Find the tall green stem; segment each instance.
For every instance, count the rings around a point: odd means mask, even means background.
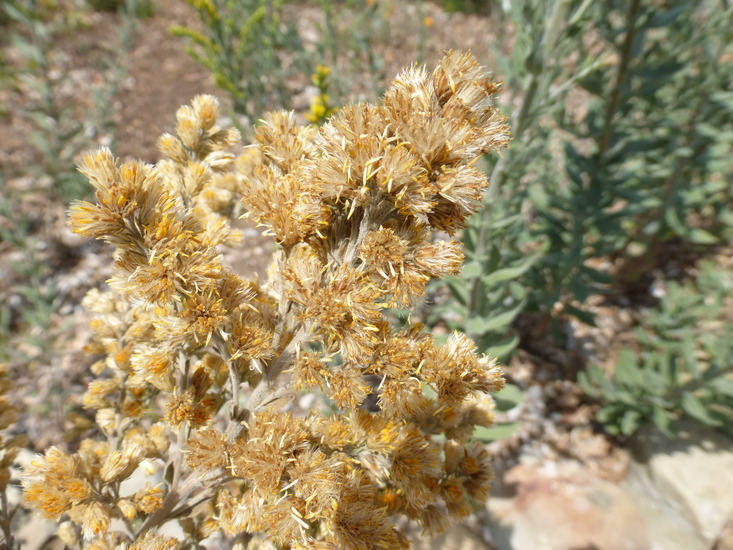
[[[518,141],[524,133],[533,107],[539,96],[540,90],[546,91],[546,86],[541,86],[546,76],[547,60],[551,58],[554,49],[558,41],[570,0],[556,0],[553,5],[550,17],[546,20],[539,49],[541,53],[540,66],[531,73],[528,86],[516,115],[512,117],[511,124],[514,140]],[[489,206],[497,198],[499,190],[502,185],[511,154],[507,152],[506,156],[501,157],[490,174],[490,186],[484,202]],[[481,216],[478,232],[474,247],[477,254],[481,254],[486,247],[489,229],[488,216],[489,209],[485,208]],[[468,306],[468,318],[472,317],[476,312],[480,298],[481,286],[481,281],[478,276],[472,283]]]
[[[604,157],[610,146],[611,138],[614,126],[615,116],[619,108],[620,102],[622,95],[622,89],[627,80],[632,54],[633,43],[637,33],[636,25],[641,5],[641,0],[632,0],[627,19],[626,26],[627,32],[624,38],[618,69],[612,92],[611,98],[606,107],[604,118],[604,127],[598,144],[597,159],[597,165],[601,165]]]

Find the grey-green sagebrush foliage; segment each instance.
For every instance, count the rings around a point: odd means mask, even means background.
[[[731,9],[720,2],[646,2],[636,1],[589,4],[584,23],[598,34],[600,41],[578,55],[602,60],[573,82],[588,93],[587,112],[578,121],[578,113],[563,106],[554,109],[555,137],[565,136],[563,151],[554,152],[563,165],[558,177],[541,177],[541,185],[529,186],[527,193],[537,212],[533,232],[546,238],[546,255],[529,274],[528,282],[534,290],[535,304],[548,307],[558,300],[583,305],[592,294],[608,292],[609,275],[590,266],[589,260],[611,257],[623,264],[641,255],[647,260],[637,272],[619,271],[631,281],[653,266],[660,247],[672,239],[693,244],[711,244],[727,234],[731,218],[731,166],[723,161],[730,155],[733,134],[724,130],[733,123],[733,106],[729,76],[733,67],[731,52]],[[581,47],[588,34],[567,27],[568,41]],[[711,124],[721,125],[723,132],[711,132]]]
[[[11,40],[24,59],[24,70],[15,77],[37,98],[30,102],[24,114],[33,125],[35,130],[30,137],[31,144],[38,151],[41,161],[36,176],[44,175],[51,178],[53,191],[59,196],[69,200],[81,197],[86,187],[82,179],[73,168],[73,158],[80,150],[89,145],[84,134],[84,124],[71,113],[71,103],[61,97],[59,91],[68,74],[52,66],[55,39],[64,29],[67,23],[64,18],[54,17],[34,8],[32,3],[19,3],[3,5],[4,11],[16,26],[10,33]]]
[[[0,11],[6,19],[3,38],[12,43],[20,55],[19,63],[7,68],[11,78],[0,80],[0,86],[15,86],[26,98],[23,114],[31,124],[29,143],[36,153],[36,162],[17,167],[0,165],[0,239],[8,258],[5,284],[0,289],[0,361],[12,360],[50,362],[59,330],[54,330],[52,317],[58,306],[58,288],[55,271],[48,263],[48,242],[38,213],[31,215],[33,197],[50,196],[63,204],[89,194],[90,187],[74,168],[74,161],[81,151],[94,145],[101,136],[114,142],[116,130],[113,120],[113,101],[126,74],[124,59],[131,48],[136,30],[135,7],[139,0],[119,0],[120,15],[117,33],[118,55],[107,61],[104,83],[91,89],[93,108],[89,110],[82,93],[78,92],[67,63],[59,61],[58,39],[83,25],[82,11],[75,11],[50,3],[37,3],[31,0],[16,0],[0,5]],[[87,115],[80,120],[79,111]],[[20,179],[28,182],[15,185]]]
[[[99,136],[107,136],[113,143],[116,135],[113,103],[120,86],[126,75],[125,57],[132,47],[137,26],[135,10],[140,0],[120,0],[120,19],[116,30],[117,54],[106,61],[106,73],[103,85],[91,86],[93,109],[88,109],[78,93],[70,94],[63,89],[76,89],[68,64],[58,62],[58,38],[84,24],[74,19],[79,17],[58,6],[41,9],[31,0],[18,0],[0,7],[13,24],[8,33],[11,41],[22,57],[23,65],[14,76],[31,98],[23,113],[35,128],[29,139],[39,157],[38,165],[26,169],[36,180],[50,178],[50,190],[61,200],[66,202],[83,197],[91,189],[74,167],[74,162],[79,153],[95,144]],[[79,111],[86,113],[83,118],[79,116]]]
[[[632,435],[645,421],[651,421],[666,434],[673,431],[675,421],[685,416],[733,434],[733,341],[730,337],[730,327],[733,320],[733,273],[708,262],[702,264],[700,275],[696,281],[685,283],[671,282],[658,309],[650,311],[637,331],[636,345],[640,351],[624,350],[618,360],[610,379],[600,367],[592,366],[578,376],[581,386],[587,394],[602,401],[596,416],[610,434]]]
[[[442,315],[453,328],[463,328],[494,354],[506,359],[520,343],[512,324],[520,314],[529,309],[550,310],[559,297],[551,280],[534,281],[541,266],[555,261],[548,238],[538,231],[538,206],[533,199],[532,191],[536,185],[558,190],[562,184],[555,153],[549,146],[561,137],[551,119],[576,81],[597,68],[598,61],[589,57],[579,59],[571,70],[556,61],[570,57],[577,48],[576,31],[587,18],[587,3],[560,0],[552,3],[526,0],[505,4],[503,17],[510,21],[516,32],[510,54],[496,51],[500,75],[508,90],[519,89],[505,100],[507,104],[520,105],[512,117],[513,145],[499,161],[491,166],[491,185],[487,199],[492,205],[491,211],[472,218],[464,236],[467,264],[459,278],[447,281],[454,300],[440,306],[436,313]],[[504,38],[499,36],[496,43],[504,43]]]
[[[539,282],[541,277],[560,282],[556,260],[575,275],[566,282],[576,301],[583,303],[603,280],[587,269],[588,259],[612,256],[623,264],[637,256],[644,256],[643,268],[654,267],[655,255],[670,241],[699,245],[711,244],[729,235],[732,218],[733,168],[727,160],[733,150],[733,92],[729,83],[733,64],[732,32],[733,9],[722,2],[645,2],[634,0],[593,5],[590,10],[605,53],[611,61],[577,81],[591,95],[587,113],[578,125],[570,113],[559,112],[558,125],[568,135],[563,156],[567,186],[561,193],[535,188],[541,217],[539,230],[549,238],[552,262],[546,262],[533,281]],[[643,274],[621,268],[622,278],[633,280]]]
[[[0,199],[0,241],[5,248],[16,252],[9,264],[12,284],[4,284],[0,291],[0,362],[16,359],[29,361],[28,350],[33,350],[32,355],[40,356],[44,361],[50,355],[55,336],[52,326],[52,316],[56,309],[57,286],[50,267],[42,261],[40,252],[42,245],[39,238],[33,234],[32,221],[24,214],[18,204],[19,197],[8,196]],[[0,170],[0,189],[5,190],[5,177]]]
[[[380,97],[384,91],[385,79],[384,58],[378,48],[389,42],[392,32],[390,21],[390,13],[394,7],[385,2],[366,0],[348,0],[341,2],[333,0],[318,0],[318,5],[324,18],[319,40],[315,45],[315,55],[333,69],[333,83],[337,102],[343,103],[353,89],[355,78],[366,78],[373,97]],[[424,52],[415,52],[418,60],[422,61]],[[424,25],[420,24],[418,34],[424,31]],[[419,40],[424,40],[424,35],[420,35]]]
[[[663,251],[672,247],[705,247],[731,238],[733,223],[733,164],[733,90],[730,77],[733,72],[733,8],[728,1],[660,1],[525,0],[501,3],[503,16],[513,31],[511,50],[496,52],[498,75],[512,93],[504,101],[512,106],[513,146],[491,166],[491,185],[487,199],[492,208],[473,218],[464,236],[467,264],[459,277],[446,281],[452,298],[434,310],[452,328],[463,329],[490,352],[506,359],[519,344],[514,322],[525,312],[540,312],[550,317],[554,331],[562,338],[567,315],[593,325],[595,319],[586,304],[592,296],[609,294],[635,284],[659,263]],[[702,419],[713,401],[698,398],[698,394],[683,391],[685,407]],[[630,352],[622,356],[621,372],[635,372],[659,358],[638,365]],[[624,423],[626,432],[646,413],[633,407]],[[678,379],[670,379],[660,392],[677,391]],[[599,417],[622,429],[607,408]],[[588,375],[600,384],[602,372],[591,368]],[[685,316],[685,324],[698,325],[698,318]],[[496,44],[507,43],[501,35]]]
[[[475,331],[487,331],[495,343],[497,334],[511,334],[511,322],[521,311],[562,312],[592,324],[594,318],[584,306],[590,296],[609,293],[615,280],[598,264],[609,259],[618,263],[621,282],[633,281],[655,265],[657,253],[671,241],[695,246],[715,243],[731,236],[733,168],[727,160],[733,150],[733,93],[729,77],[733,70],[733,42],[731,38],[733,8],[720,1],[631,2],[598,3],[572,0],[526,0],[503,5],[516,33],[510,55],[498,53],[499,75],[511,90],[520,90],[506,102],[520,105],[512,119],[514,139],[511,149],[493,167],[489,197],[493,212],[475,219],[465,238],[468,261],[460,283],[451,284],[457,319],[471,322]],[[500,291],[514,281],[512,293]],[[498,265],[503,267],[501,275],[493,275]]]
[[[442,318],[452,330],[462,328],[490,355],[505,359],[515,350],[519,342],[519,337],[512,329],[513,320],[526,308],[528,291],[518,280],[533,264],[538,258],[537,253],[523,258],[513,258],[513,262],[506,267],[499,267],[501,262],[507,255],[496,242],[500,238],[512,238],[511,232],[518,228],[519,216],[504,216],[473,217],[464,233],[464,243],[466,250],[466,264],[459,277],[449,277],[444,283],[450,288],[453,299],[439,304],[431,311],[432,319]],[[478,235],[485,226],[495,240],[487,247],[476,247]]]
[[[495,52],[500,74],[510,95],[504,103],[521,106],[514,111],[511,125],[514,139],[511,149],[496,163],[491,166],[490,188],[487,200],[493,207],[470,219],[464,237],[466,264],[460,276],[445,279],[452,298],[436,306],[432,318],[441,317],[453,329],[465,330],[488,353],[506,361],[519,345],[519,336],[514,327],[516,318],[539,300],[535,297],[543,288],[529,286],[530,273],[541,262],[548,261],[546,240],[534,231],[528,208],[534,210],[529,194],[528,178],[537,178],[537,184],[559,186],[557,172],[553,170],[553,155],[548,146],[555,131],[546,122],[574,82],[594,68],[594,61],[584,59],[570,72],[552,61],[571,55],[574,47],[572,34],[562,27],[569,20],[569,27],[576,28],[586,11],[587,5],[571,5],[565,1],[549,2],[527,1],[504,4],[504,16],[516,31],[510,54]],[[518,427],[513,424],[498,424],[491,434],[476,434],[488,440],[506,436]],[[507,409],[521,401],[521,392],[515,391]],[[498,36],[497,44],[505,43],[505,37]],[[558,87],[552,87],[558,81],[563,83]]]
[[[140,18],[146,18],[152,16],[155,12],[156,4],[156,0],[85,0],[87,5],[92,9],[99,11],[115,11],[130,14]]]

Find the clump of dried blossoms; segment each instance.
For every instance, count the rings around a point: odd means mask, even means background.
[[[470,512],[470,500],[486,498],[492,473],[485,448],[469,439],[475,426],[492,423],[490,393],[503,385],[499,369],[464,335],[455,333],[441,346],[416,323],[399,330],[390,323],[387,308],[408,308],[422,295],[429,280],[460,271],[463,253],[457,240],[435,240],[438,233],[456,234],[479,206],[487,179],[474,165],[479,156],[507,145],[506,121],[491,104],[497,88],[471,55],[451,51],[430,76],[424,68],[409,67],[393,82],[380,105],[348,105],[320,129],[297,126],[291,113],[270,113],[256,131],[256,144],[236,158],[237,132],[216,127],[217,105],[212,97],[200,96],[178,112],[177,136],[165,134],[159,144],[165,159],[154,166],[135,162],[119,165],[106,149],[86,156],[80,168],[96,189],[97,204],[82,202],[72,208],[70,226],[79,234],[108,241],[116,247],[115,273],[108,292],[91,291],[84,304],[95,313],[93,352],[103,355],[83,401],[94,412],[102,438],[84,440],[73,455],[52,447],[25,472],[25,499],[49,518],[63,519],[58,534],[72,548],[193,548],[206,539],[240,544],[242,548],[334,550],[409,548],[409,541],[396,526],[401,517],[414,521],[431,534]],[[237,202],[280,244],[265,284],[238,276],[222,263],[220,248],[237,240],[229,222]],[[298,392],[321,396],[324,404],[298,413]],[[160,535],[157,528],[175,519],[186,536],[182,541]]]
[[[14,406],[9,397],[13,384],[6,364],[0,363],[0,548],[13,548],[15,544],[12,532],[12,520],[18,508],[11,507],[5,491],[11,483],[11,469],[21,448],[27,444],[27,439],[25,435],[10,435],[13,424],[17,422],[20,416],[19,408]]]

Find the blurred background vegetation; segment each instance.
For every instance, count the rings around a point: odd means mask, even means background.
[[[516,437],[527,427],[528,400],[541,401],[544,410],[561,407],[589,410],[588,424],[620,446],[647,422],[672,435],[683,417],[733,433],[733,261],[733,5],[727,0],[436,0],[432,2],[380,0],[4,0],[0,14],[0,360],[7,363],[17,384],[18,401],[28,406],[22,428],[40,448],[71,428],[84,430],[84,413],[73,396],[86,381],[88,364],[70,336],[84,324],[78,305],[86,290],[104,283],[107,250],[75,239],[63,228],[67,203],[91,192],[73,166],[80,152],[105,143],[123,154],[155,160],[155,140],[189,96],[218,87],[231,119],[246,135],[266,109],[294,109],[300,118],[319,125],[343,103],[380,96],[387,80],[405,63],[434,61],[445,48],[470,48],[504,83],[500,106],[510,117],[514,142],[503,157],[484,160],[491,183],[484,209],[463,234],[467,262],[461,275],[432,286],[420,318],[440,339],[450,330],[463,330],[507,367],[508,388],[497,397],[498,426],[475,435],[488,442]],[[264,250],[263,263],[246,268],[260,273],[273,246],[251,231],[252,247]],[[147,35],[158,37],[156,45],[142,48]],[[170,97],[148,85],[160,80]]]

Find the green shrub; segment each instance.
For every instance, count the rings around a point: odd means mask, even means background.
[[[685,283],[670,282],[659,308],[644,317],[637,332],[636,345],[639,351],[623,350],[609,379],[601,368],[593,366],[579,376],[580,385],[587,394],[602,402],[596,416],[610,434],[632,435],[644,421],[651,421],[668,434],[674,430],[674,421],[686,416],[733,434],[733,341],[730,337],[730,327],[733,322],[733,272],[721,268],[710,262],[705,262],[696,281]]]
[[[332,68],[329,80],[329,90],[334,106],[343,103],[354,90],[355,81],[365,82],[375,98],[383,93],[385,80],[384,63],[380,48],[391,39],[390,10],[389,3],[360,0],[337,2],[333,0],[317,0],[322,17],[316,43],[308,48],[300,39],[294,15],[302,8],[297,2],[284,0],[185,0],[195,8],[202,25],[201,31],[189,26],[171,26],[170,33],[187,41],[187,51],[192,58],[211,72],[218,87],[229,94],[235,113],[244,116],[253,123],[258,112],[276,107],[290,108],[293,91],[300,79],[305,83],[320,65]]]
[[[202,33],[187,26],[172,26],[169,31],[175,36],[186,39],[188,43],[186,50],[192,58],[212,73],[217,86],[228,93],[232,101],[235,112],[245,116],[250,123],[255,122],[258,114],[268,109],[289,106],[291,94],[286,85],[297,71],[285,64],[282,53],[300,51],[301,46],[293,18],[285,18],[284,0],[185,0],[195,8],[203,27]]]
[[[319,41],[316,45],[316,54],[334,69],[333,80],[337,102],[342,103],[354,89],[356,80],[368,79],[368,85],[373,96],[378,97],[383,93],[386,78],[383,55],[379,51],[392,40],[392,26],[390,22],[394,5],[388,1],[370,0],[348,0],[344,2],[338,2],[334,0],[317,0],[324,16],[324,22]]]
[[[76,157],[82,150],[96,145],[94,137],[107,136],[114,143],[115,129],[110,106],[125,75],[124,57],[131,47],[135,29],[135,19],[123,12],[119,32],[119,57],[111,60],[105,85],[91,88],[93,108],[89,109],[79,93],[69,94],[70,72],[64,64],[57,62],[57,38],[71,31],[73,18],[55,5],[18,0],[3,7],[12,21],[7,36],[21,54],[21,64],[13,69],[18,93],[26,94],[26,108],[22,113],[30,123],[29,146],[36,150],[36,162],[19,168],[0,166],[0,239],[7,262],[6,278],[0,290],[0,361],[51,364],[60,332],[53,318],[58,303],[57,274],[49,263],[48,243],[54,241],[44,232],[45,226],[29,204],[34,200],[68,203],[89,193],[90,188],[74,167]]]
[[[720,2],[634,2],[595,3],[588,8],[602,57],[614,62],[604,63],[576,81],[589,95],[587,111],[578,123],[576,114],[564,108],[555,111],[558,135],[566,135],[562,157],[564,172],[560,187],[538,185],[532,189],[539,219],[535,231],[550,238],[546,259],[539,263],[531,281],[534,286],[550,282],[537,297],[547,305],[568,295],[581,304],[611,281],[590,266],[589,260],[612,257],[622,265],[643,254],[647,260],[639,270],[620,268],[622,278],[633,281],[655,266],[656,256],[670,242],[706,246],[730,235],[733,212],[730,207],[733,196],[733,167],[728,160],[733,150],[733,133],[724,129],[733,126],[733,92],[729,86],[733,62],[731,42],[733,9]]]
[[[498,162],[489,163],[491,185],[486,199],[491,208],[472,218],[464,235],[467,263],[460,277],[447,281],[453,300],[439,305],[434,312],[454,328],[462,328],[493,354],[506,359],[520,343],[513,326],[514,320],[531,306],[541,310],[555,303],[537,298],[549,293],[548,284],[534,281],[539,264],[550,261],[548,239],[536,231],[537,207],[530,192],[534,187],[530,180],[537,180],[536,185],[556,189],[560,187],[560,178],[549,143],[558,138],[558,130],[549,123],[576,80],[596,66],[597,61],[582,58],[571,72],[555,61],[568,56],[577,48],[575,30],[587,14],[584,5],[571,10],[567,2],[524,1],[510,4],[504,16],[516,30],[510,56],[501,51],[496,52],[499,73],[509,90],[518,89],[505,102],[520,105],[512,118],[513,144]],[[505,37],[499,36],[497,42],[502,43]]]
[[[514,140],[511,150],[490,167],[492,187],[487,198],[493,208],[474,221],[465,238],[469,263],[460,283],[451,286],[461,320],[484,327],[516,305],[494,285],[496,266],[516,266],[513,272],[502,271],[502,277],[515,274],[513,296],[525,304],[520,310],[538,311],[555,317],[558,311],[593,324],[593,317],[585,306],[590,296],[612,292],[613,282],[632,282],[656,266],[658,252],[671,244],[708,245],[730,238],[733,219],[733,167],[728,160],[733,150],[733,99],[729,76],[733,70],[732,9],[723,2],[631,2],[595,3],[591,2],[526,0],[506,4],[505,19],[515,31],[510,55],[497,51],[499,75],[515,93],[506,102],[519,105],[512,120]],[[619,264],[618,277],[599,265],[610,260]],[[521,311],[501,318],[511,320]]]
[[[114,141],[113,111],[110,106],[125,75],[124,57],[132,46],[136,23],[133,17],[124,13],[118,32],[119,56],[109,62],[109,77],[104,86],[91,87],[94,109],[84,107],[79,96],[61,92],[69,84],[70,74],[66,66],[54,64],[57,37],[70,30],[67,15],[60,11],[47,14],[25,5],[9,6],[5,8],[16,24],[11,40],[23,57],[24,66],[18,80],[23,87],[34,94],[23,113],[35,127],[29,141],[39,155],[39,164],[27,171],[36,179],[50,179],[51,190],[61,201],[68,202],[81,197],[90,191],[88,186],[74,168],[75,159],[80,152],[94,144],[93,137],[99,132],[107,135]],[[83,108],[85,117],[78,117]]]
[[[497,0],[441,0],[440,5],[447,12],[479,13],[489,14],[496,9]]]
[[[438,302],[433,314],[454,329],[466,330],[485,350],[505,360],[520,343],[515,322],[526,312],[538,312],[547,318],[560,346],[567,342],[568,315],[592,325],[596,320],[587,305],[593,296],[622,292],[659,264],[669,251],[681,246],[702,253],[733,235],[733,163],[733,92],[729,75],[733,72],[732,7],[724,1],[616,2],[523,0],[504,4],[497,44],[506,44],[503,28],[512,28],[511,48],[496,52],[499,75],[513,93],[504,102],[517,107],[512,118],[513,146],[500,160],[489,163],[491,185],[486,201],[492,207],[473,218],[464,234],[467,262],[461,276],[444,281],[452,299]],[[592,366],[581,378],[585,390],[605,403],[598,416],[612,433],[630,433],[647,417],[667,430],[671,420],[684,413],[716,426],[729,414],[730,380],[718,373],[727,372],[731,359],[720,349],[721,341],[703,350],[712,357],[696,372],[688,354],[663,331],[660,342],[639,356],[625,352],[613,382]],[[693,335],[709,313],[706,309],[680,307],[675,321],[680,329]],[[672,285],[668,305],[682,292]]]
[[[155,12],[156,7],[155,0],[85,0],[86,4],[92,9],[98,11],[125,12],[140,18],[146,18],[152,16]]]

